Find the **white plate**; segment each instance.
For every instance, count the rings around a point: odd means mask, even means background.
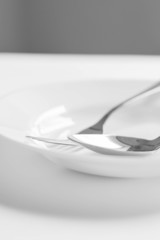
[[[78,171],[93,174],[104,176],[129,177],[135,177],[156,176],[160,175],[160,155],[158,152],[152,155],[144,156],[124,156],[102,155],[80,147],[75,148],[53,145],[47,145],[37,141],[30,141],[24,137],[29,134],[36,136],[59,138],[64,138],[69,134],[77,132],[92,124],[102,116],[109,109],[119,102],[152,84],[151,82],[137,81],[127,81],[91,80],[85,81],[62,81],[50,84],[40,85],[33,87],[20,90],[7,95],[0,100],[0,134],[6,137],[32,148],[46,156],[50,160],[64,167]]]

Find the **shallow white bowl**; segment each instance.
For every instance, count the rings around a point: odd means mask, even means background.
[[[152,155],[138,156],[126,156],[102,155],[91,151],[82,147],[76,147],[76,148],[45,144],[41,142],[28,140],[25,136],[30,135],[62,139],[66,138],[69,134],[75,133],[92,124],[102,116],[107,111],[116,104],[148,86],[151,85],[152,82],[146,81],[98,80],[93,80],[79,81],[63,81],[26,88],[8,94],[0,99],[0,134],[4,136],[20,143],[41,153],[55,163],[67,168],[82,172],[104,176],[127,177],[135,177],[160,176],[160,153],[158,152]],[[125,130],[123,125],[124,133]]]

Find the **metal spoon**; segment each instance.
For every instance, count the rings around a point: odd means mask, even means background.
[[[131,101],[136,101],[139,99],[147,99],[147,97],[153,95],[158,92],[160,92],[160,82],[158,82],[147,89],[124,101],[119,104],[113,108],[102,117],[98,122],[91,126],[85,129],[78,133],[68,137],[71,141],[67,140],[46,139],[46,138],[31,136],[27,136],[28,138],[32,138],[32,139],[49,143],[65,145],[75,146],[74,142],[80,144],[85,147],[97,152],[105,154],[114,153],[122,153],[131,152],[129,153],[142,152],[142,153],[151,152],[156,150],[160,147],[156,144],[159,144],[159,138],[157,138],[153,140],[142,139],[130,137],[118,136],[114,136],[102,134],[103,132],[103,126],[106,121],[112,114],[114,112],[125,105],[125,104],[130,102]]]

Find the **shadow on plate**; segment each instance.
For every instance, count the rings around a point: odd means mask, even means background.
[[[160,178],[148,179],[133,179],[111,178],[101,177],[78,173],[73,171],[60,168],[47,160],[38,154],[23,147],[18,144],[2,138],[0,138],[1,151],[0,152],[0,204],[23,211],[27,211],[36,214],[40,214],[57,217],[62,217],[82,219],[113,219],[139,216],[157,213],[160,211],[160,193],[159,189],[160,185]]]

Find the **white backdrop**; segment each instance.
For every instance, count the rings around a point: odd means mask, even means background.
[[[7,240],[54,240],[64,240],[68,239],[73,240],[107,240],[145,240],[160,240],[160,193],[159,189],[160,185],[160,178],[140,179],[121,179],[97,177],[81,174],[61,169],[37,153],[21,146],[17,143],[0,136],[0,235],[0,239]],[[0,54],[1,77],[0,78],[0,96],[18,88],[25,88],[26,86],[50,82],[74,80],[105,79],[116,79],[157,80],[160,75],[160,57],[136,57],[90,56],[55,55],[13,54]]]

